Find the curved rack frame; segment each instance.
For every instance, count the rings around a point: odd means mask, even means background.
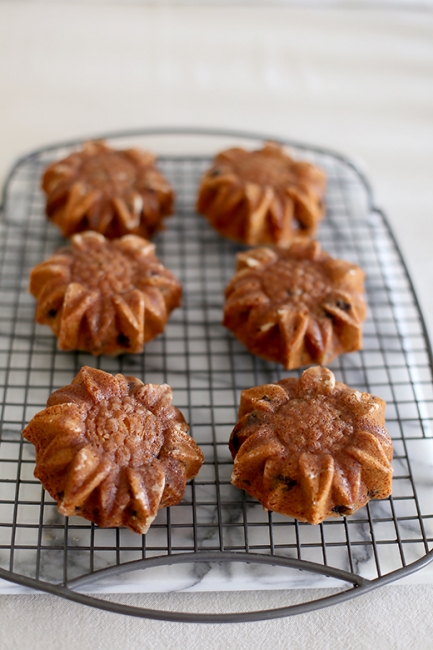
[[[72,579],[66,579],[60,584],[25,575],[0,567],[0,578],[20,585],[60,596],[70,600],[109,611],[150,619],[183,622],[223,623],[265,620],[303,613],[335,604],[363,594],[413,573],[433,561],[433,551],[428,548],[431,539],[424,529],[418,498],[414,488],[414,499],[421,524],[425,554],[414,561],[403,566],[370,580],[351,571],[321,563],[276,554],[272,551],[264,553],[250,552],[247,542],[243,551],[226,550],[221,543],[220,550],[197,549],[195,544],[194,551],[172,553],[169,548],[165,554],[114,565],[104,569],[96,570]],[[222,562],[245,563],[290,568],[332,577],[352,585],[349,589],[320,599],[277,609],[227,614],[209,614],[161,611],[128,606],[87,595],[76,590],[100,579],[146,568],[195,563],[218,563]],[[410,276],[395,238],[384,214],[375,204],[370,184],[358,168],[344,156],[329,150],[267,135],[253,133],[211,129],[167,128],[153,128],[100,135],[91,139],[119,139],[158,136],[197,136],[261,141],[272,140],[291,147],[298,152],[328,159],[350,171],[364,189],[367,216],[374,216],[383,226],[397,257],[412,298],[423,339],[430,377],[433,367],[433,357],[425,324]],[[23,167],[31,168],[34,163],[47,161],[52,153],[77,147],[84,141],[80,139],[40,148],[19,159],[9,173],[2,191],[2,203],[0,210],[4,216],[3,223],[11,229],[17,228],[9,214],[9,203],[12,199],[13,185]],[[374,554],[380,541],[374,534],[374,519],[369,510],[368,519],[373,538]],[[265,362],[254,361],[254,377],[267,372]],[[392,516],[396,526],[398,545],[403,548],[405,540],[398,533],[398,518],[392,505]],[[200,161],[201,168],[208,163],[207,157],[187,156],[188,161]],[[182,156],[171,156],[171,164],[182,164]],[[403,441],[411,482],[413,478],[407,455],[406,442]],[[6,425],[4,404],[2,414],[2,424]],[[252,505],[244,499],[242,508]],[[17,500],[20,480],[18,476],[16,496]],[[224,481],[216,480],[218,490]],[[19,525],[15,513],[14,526]],[[9,364],[6,374],[10,374],[11,368]],[[0,519],[2,503],[7,503],[0,500]],[[80,362],[76,356],[75,367]],[[10,548],[13,555],[13,541]],[[39,536],[39,554],[41,549]]]
[[[64,585],[56,585],[22,576],[0,569],[0,578],[40,591],[65,598],[74,602],[111,612],[142,618],[173,622],[200,623],[242,623],[276,619],[305,613],[341,603],[379,588],[411,574],[428,565],[433,559],[432,550],[428,555],[404,569],[394,572],[375,580],[367,580],[353,574],[337,569],[325,568],[306,561],[249,554],[204,552],[151,559],[140,562],[123,565],[116,573],[129,571],[133,568],[145,568],[194,562],[202,562],[206,563],[219,562],[223,559],[229,562],[252,563],[309,571],[353,583],[353,588],[312,601],[280,608],[228,614],[212,614],[163,611],[131,606],[104,600],[75,591],[74,589],[89,582],[89,577]]]

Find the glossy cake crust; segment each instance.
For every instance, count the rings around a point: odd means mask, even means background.
[[[70,246],[62,248],[31,271],[29,289],[37,300],[36,321],[49,326],[58,338],[58,345],[60,350],[83,350],[95,355],[105,354],[116,355],[127,352],[132,353],[142,352],[144,344],[164,330],[170,312],[180,305],[182,291],[180,283],[169,270],[164,267],[154,254],[154,245],[143,238],[133,235],[127,235],[117,240],[108,240],[98,233],[90,231],[72,237]]]
[[[258,248],[238,254],[236,273],[226,288],[223,324],[254,354],[268,360],[280,363],[288,370],[312,363],[327,364],[339,354],[361,349],[362,343],[362,325],[366,312],[363,291],[364,273],[358,266],[342,260],[332,258],[314,241],[297,240],[287,249]]]
[[[187,481],[196,475],[203,463],[203,453],[187,433],[189,428],[181,412],[171,404],[173,390],[167,385],[143,384],[139,379],[118,374],[114,376],[97,369],[83,367],[71,384],[54,392],[48,400],[46,409],[35,415],[23,432],[23,436],[36,447],[36,462],[35,475],[58,504],[59,511],[66,516],[80,515],[102,527],[125,526],[138,533],[146,533],[159,509],[176,504],[182,499]]]
[[[172,188],[155,165],[155,157],[151,153],[138,149],[116,150],[107,146],[102,142],[87,142],[82,149],[51,165],[45,170],[42,180],[42,188],[46,195],[46,213],[50,220],[57,225],[64,235],[68,237],[75,233],[91,230],[97,231],[109,238],[117,238],[127,234],[134,234],[147,238],[162,227],[163,219],[172,213],[174,196]]]
[[[371,499],[383,499],[391,494],[392,474],[391,462],[393,451],[391,438],[385,428],[385,401],[366,393],[362,393],[336,381],[332,372],[328,368],[314,367],[304,371],[300,379],[288,378],[277,383],[258,386],[242,392],[239,413],[239,420],[232,432],[229,445],[234,461],[234,465],[231,481],[234,486],[243,489],[262,503],[265,508],[316,525],[330,516],[353,514]]]
[[[197,203],[197,211],[204,215],[218,232],[227,238],[250,245],[271,244],[286,247],[297,237],[309,238],[316,232],[317,226],[324,214],[325,173],[311,163],[293,160],[282,147],[274,143],[268,143],[261,150],[247,151],[241,148],[228,149],[217,155],[212,166],[205,174],[200,185]]]

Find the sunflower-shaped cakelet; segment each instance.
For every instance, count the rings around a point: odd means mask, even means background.
[[[366,312],[363,294],[364,273],[357,265],[331,257],[320,249],[319,242],[297,240],[287,249],[257,248],[237,255],[237,271],[226,288],[223,323],[247,348],[250,352],[265,359],[278,362],[289,370],[313,363],[326,364],[340,354],[361,349],[362,343],[362,325]]]
[[[172,213],[174,194],[168,182],[155,165],[155,157],[149,152],[137,149],[115,150],[100,142],[89,142],[84,145],[83,149],[70,155],[64,159],[50,165],[43,174],[42,187],[46,195],[46,212],[49,219],[55,223],[66,237],[87,230],[94,230],[110,238],[117,238],[129,233],[148,238],[157,230],[161,229],[163,219]]]
[[[58,345],[60,350],[84,350],[94,355],[107,354],[113,355],[141,352],[144,344],[164,330],[170,312],[181,304],[181,285],[171,272],[155,257],[153,244],[135,235],[126,235],[117,240],[109,240],[99,233],[88,231],[72,236],[71,245],[60,249],[45,261],[37,265],[31,272],[29,290],[37,300],[36,321],[49,326],[58,338]]]
[[[277,383],[258,386],[242,392],[239,413],[239,420],[232,433],[229,444],[234,461],[231,483],[259,500],[265,508],[313,524],[318,524],[330,516],[351,515],[372,499],[382,499],[390,496],[392,485],[392,441],[385,427],[385,401],[368,393],[362,393],[336,381],[332,372],[328,368],[314,367],[304,371],[300,379],[288,378]]]
[[[207,217],[211,225],[222,235],[230,239],[250,245],[271,244],[285,247],[291,243],[296,236],[308,238],[315,233],[318,224],[324,214],[325,173],[310,162],[293,160],[282,147],[274,143],[268,143],[261,150],[247,151],[241,148],[228,149],[217,155],[212,166],[203,177],[198,194],[197,211]]]
[[[36,466],[34,474],[57,503],[60,513],[67,516],[79,515],[103,527],[125,526],[137,533],[146,533],[159,509],[179,503],[184,495],[186,482],[197,474],[203,462],[203,453],[187,432],[189,428],[179,410],[171,404],[173,390],[167,385],[143,384],[139,379],[118,374],[114,376],[100,370],[83,367],[71,384],[54,392],[47,401],[47,408],[35,415],[23,432],[23,436],[36,447]]]

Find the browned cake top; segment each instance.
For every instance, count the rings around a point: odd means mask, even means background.
[[[71,384],[54,392],[49,398],[46,409],[35,416],[23,432],[24,437],[36,446],[36,466],[35,475],[58,503],[60,512],[67,515],[79,514],[103,526],[125,525],[137,532],[145,533],[159,508],[178,503],[184,494],[186,481],[197,473],[203,461],[203,454],[188,434],[188,427],[180,411],[171,404],[172,392],[168,385],[143,384],[139,379],[118,374],[114,376],[94,368],[83,367]]]
[[[71,245],[60,250],[32,270],[30,278],[30,291],[38,301],[36,317],[37,322],[49,325],[58,337],[60,349],[85,349],[94,354],[114,354],[140,351],[144,343],[163,331],[169,312],[180,304],[181,287],[175,276],[154,256],[154,245],[135,235],[127,235],[117,240],[108,240],[101,234],[88,231],[72,237]]]
[[[78,283],[90,290],[98,290],[106,297],[119,293],[123,293],[140,285],[146,286],[146,280],[157,275],[171,277],[171,275],[154,256],[154,245],[144,240],[134,236],[126,236],[128,239],[110,241],[95,233],[95,235],[77,235],[72,238],[72,249],[64,249],[66,254],[71,253],[69,281]]]
[[[80,179],[86,188],[93,188],[98,189],[104,192],[108,195],[121,194],[136,181],[137,175],[136,168],[123,152],[119,151],[111,150],[107,148],[101,148],[94,151],[93,157],[83,158],[79,168]],[[147,162],[150,166],[153,162],[153,157],[149,155]]]
[[[283,149],[273,144],[269,144],[261,150],[253,151],[247,151],[240,148],[234,149],[221,153],[216,158],[212,172],[215,178],[221,164],[222,170],[229,167],[244,183],[252,183],[264,186],[268,185],[280,190],[284,190],[293,185],[295,186],[303,181],[307,182],[314,180],[315,176],[313,166],[307,163],[296,161],[286,154]],[[321,175],[317,172],[317,183]]]
[[[162,445],[163,439],[162,431],[163,425],[148,409],[138,403],[134,396],[123,394],[106,399],[91,407],[86,416],[86,435],[90,443],[102,448],[106,454],[120,466],[141,464],[149,454],[157,455]]]
[[[136,149],[114,150],[100,142],[89,142],[84,145],[83,149],[48,167],[43,175],[42,186],[47,196],[47,214],[59,227],[66,236],[86,230],[95,230],[111,238],[130,233],[148,237],[160,226],[161,220],[172,212],[173,192],[169,184],[155,166],[155,158],[151,153]]]
[[[106,295],[110,295],[124,291],[131,287],[133,278],[136,274],[137,268],[137,264],[135,260],[127,257],[124,251],[120,250],[114,245],[107,244],[103,248],[93,249],[90,256],[88,251],[76,249],[73,262],[71,265],[71,281],[78,282],[89,289],[93,289],[97,288]]]
[[[353,435],[360,429],[375,431],[379,435],[383,435],[385,403],[379,398],[350,388],[340,382],[336,382],[333,373],[326,368],[315,367],[304,371],[300,380],[289,378],[281,381],[277,384],[263,385],[243,392],[239,412],[241,417],[254,411],[254,418],[243,419],[243,426],[239,426],[240,432],[245,425],[259,428],[263,425],[269,426],[274,436],[286,447],[289,455],[306,452],[326,454],[337,453],[353,443]]]
[[[347,419],[340,417],[341,412],[336,408],[335,399],[329,403],[318,398],[300,401],[292,399],[289,403],[281,407],[274,417],[273,426],[277,436],[285,444],[290,454],[301,449],[312,452],[321,449],[327,451],[332,449],[337,450],[344,439],[353,432],[353,425],[351,413]]]
[[[270,299],[279,304],[300,305],[304,304],[310,308],[314,308],[330,291],[332,287],[332,278],[326,273],[327,269],[319,262],[323,261],[318,259],[316,264],[310,260],[292,259],[282,256],[272,265],[263,271],[262,280],[263,291]]]
[[[359,349],[361,342],[361,324],[366,312],[363,291],[364,272],[357,266],[345,261],[332,258],[320,248],[318,242],[297,239],[288,249],[258,248],[238,254],[236,273],[226,288],[226,301],[224,309],[224,323],[253,353],[280,362],[288,368],[295,368],[312,362],[326,363],[341,352]]]
[[[54,392],[47,402],[47,406],[73,402],[80,405],[80,413],[81,423],[79,427],[88,444],[120,467],[134,467],[142,465],[151,456],[158,456],[164,442],[164,433],[175,425],[180,430],[187,432],[188,428],[179,410],[170,405],[172,392],[169,386],[145,385],[135,377],[126,377],[120,374],[114,376],[84,366],[71,385]],[[68,430],[68,425],[65,421],[64,427]]]

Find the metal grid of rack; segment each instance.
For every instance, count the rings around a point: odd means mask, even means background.
[[[152,148],[152,135],[166,136],[167,140],[189,136],[192,141],[214,135],[214,149],[204,154],[160,155],[158,164],[176,191],[176,212],[156,239],[157,255],[182,283],[184,290],[183,306],[173,313],[164,334],[148,344],[143,354],[113,358],[58,351],[51,331],[34,323],[34,301],[27,291],[28,271],[63,243],[62,236],[46,221],[39,179],[46,164],[69,153],[79,142],[41,150],[21,160],[12,171],[4,189],[3,220],[0,226],[0,385],[1,407],[0,480],[0,577],[113,611],[168,620],[221,621],[255,620],[297,613],[346,599],[411,572],[433,560],[433,507],[429,511],[425,492],[433,488],[432,480],[421,492],[417,480],[419,455],[425,455],[423,444],[432,438],[433,399],[431,353],[424,324],[407,270],[383,214],[375,208],[367,181],[346,159],[330,152],[290,143],[294,155],[314,162],[328,173],[327,216],[320,229],[319,238],[325,251],[360,265],[365,270],[368,311],[362,351],[342,356],[330,365],[337,379],[361,390],[374,393],[387,400],[387,426],[395,444],[393,495],[384,501],[373,501],[351,517],[330,519],[314,527],[265,510],[253,499],[230,485],[232,463],[226,442],[236,421],[240,392],[254,385],[276,381],[285,376],[299,376],[301,371],[285,372],[275,364],[255,358],[221,326],[223,291],[233,272],[236,252],[242,248],[221,238],[193,209],[198,183],[223,135],[238,143],[243,134],[194,131],[159,130],[127,134],[131,144]],[[101,529],[79,517],[64,518],[33,476],[34,447],[21,438],[21,431],[33,415],[44,407],[50,392],[70,382],[82,365],[91,365],[107,371],[135,375],[145,382],[170,383],[174,392],[173,403],[183,411],[195,439],[205,453],[205,463],[179,505],[161,511],[146,536],[139,536],[126,529]],[[89,597],[79,591],[84,585],[137,568],[189,562],[215,562],[219,561],[270,564],[307,570],[343,580],[348,589],[326,599],[278,610],[224,615],[197,615],[130,608]],[[118,136],[108,136],[115,146]]]

